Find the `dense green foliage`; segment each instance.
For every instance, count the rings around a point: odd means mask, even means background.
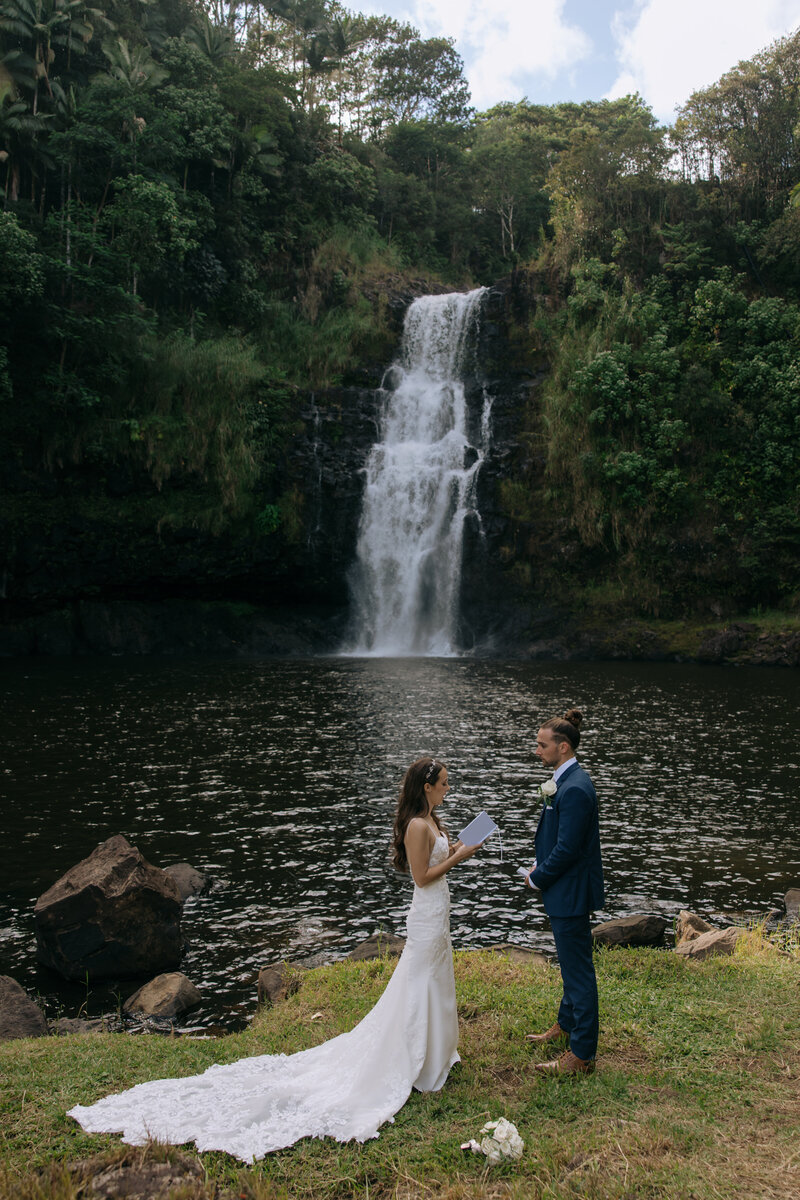
[[[800,193],[800,35],[794,35],[727,74],[718,84],[690,98],[671,132],[656,129],[645,113],[599,111],[573,131],[548,177],[552,231],[539,252],[537,268],[555,278],[556,311],[537,314],[526,332],[552,366],[543,397],[528,415],[529,431],[545,444],[545,486],[537,486],[537,465],[506,485],[509,508],[529,543],[516,551],[517,567],[537,554],[543,508],[552,514],[546,563],[540,564],[550,594],[594,608],[667,616],[696,611],[727,615],[763,606],[796,607],[800,601],[800,313],[796,256]]]
[[[518,530],[510,553],[520,579],[530,579],[545,510],[564,594],[575,595],[588,574],[645,612],[673,613],[708,601],[725,609],[794,602],[797,595],[800,390],[800,160],[800,34],[780,41],[688,101],[671,130],[661,128],[639,98],[549,106],[510,102],[476,115],[454,45],[392,20],[349,13],[334,0],[274,0],[270,5],[207,7],[195,0],[109,0],[101,10],[78,0],[0,0],[0,317],[0,455],[18,513],[20,495],[150,496],[158,521],[218,530],[234,519],[267,537],[298,515],[280,468],[303,389],[335,384],[361,362],[383,358],[391,341],[380,296],[405,272],[459,286],[490,282],[519,266],[535,271],[551,301],[517,331],[522,362],[548,362],[551,380],[521,419],[520,444],[542,447],[505,482],[505,498]]]

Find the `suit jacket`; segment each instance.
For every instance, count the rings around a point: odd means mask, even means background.
[[[536,867],[530,877],[531,883],[541,890],[544,908],[548,916],[565,917],[585,915],[602,906],[604,898],[604,884],[599,834],[598,805],[594,787],[587,772],[575,763],[559,778],[556,792],[550,805],[544,804],[535,835]]]

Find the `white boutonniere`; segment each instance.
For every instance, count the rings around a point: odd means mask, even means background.
[[[557,790],[557,786],[553,778],[544,782],[539,788],[539,793],[541,798],[548,807],[552,805],[552,798],[555,794]]]

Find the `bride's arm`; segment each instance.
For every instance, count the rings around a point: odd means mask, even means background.
[[[480,846],[466,846],[459,843],[452,850],[448,858],[434,866],[430,866],[429,862],[432,845],[432,836],[427,823],[419,818],[413,818],[409,824],[404,839],[407,857],[414,882],[419,887],[424,887],[442,876],[458,863],[472,856]]]

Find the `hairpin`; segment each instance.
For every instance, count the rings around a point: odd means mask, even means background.
[[[427,783],[431,776],[437,765],[434,758],[427,770],[425,777],[425,782]]]

